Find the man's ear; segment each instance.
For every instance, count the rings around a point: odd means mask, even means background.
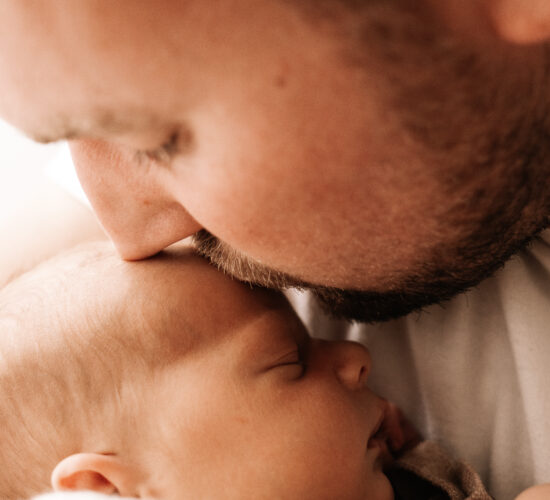
[[[130,467],[117,456],[94,453],[79,453],[68,456],[59,462],[52,473],[51,481],[54,491],[87,490],[105,494],[117,494],[130,497],[138,489],[135,480],[135,476]]]
[[[542,42],[550,40],[550,0],[489,0],[485,4],[495,30],[500,37],[512,43],[525,44],[530,44]]]

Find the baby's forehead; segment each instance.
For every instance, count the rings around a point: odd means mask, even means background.
[[[164,357],[168,361],[210,347],[217,345],[269,310],[279,309],[284,312],[289,306],[285,299],[275,292],[251,288],[224,275],[188,248],[162,253],[155,257],[141,262],[123,262],[109,243],[84,245],[42,264],[11,283],[0,302],[10,302],[9,309],[20,319],[22,327],[49,325],[48,334],[59,339],[79,338],[93,345],[108,344],[117,345],[119,351],[154,362],[151,357]]]
[[[95,284],[105,290],[114,283],[131,282],[136,279],[146,287],[148,280],[157,282],[156,292],[163,288],[163,284],[168,285],[170,281],[158,279],[162,273],[173,274],[180,270],[180,274],[188,273],[195,268],[200,268],[199,262],[200,258],[194,255],[190,248],[176,252],[164,252],[155,258],[139,262],[126,262],[122,260],[110,242],[93,242],[78,246],[46,261],[30,269],[22,269],[13,274],[7,284],[2,288],[1,292],[24,291],[29,291],[42,289],[55,290],[59,293],[74,291],[80,285],[84,285],[89,288]]]
[[[99,357],[116,371],[122,366],[129,366],[128,374],[142,367],[155,368],[161,359],[167,362],[190,351],[198,336],[187,310],[175,307],[184,300],[164,294],[167,286],[174,292],[174,284],[162,279],[165,275],[174,276],[178,260],[185,266],[193,265],[183,256],[172,256],[141,263],[126,263],[119,258],[110,245],[94,244],[78,248],[42,264],[18,277],[0,292],[0,328],[13,353],[23,360],[35,357],[64,359],[68,353],[88,366]],[[170,273],[163,272],[167,266]]]

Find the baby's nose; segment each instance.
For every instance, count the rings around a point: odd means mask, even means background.
[[[354,390],[365,388],[371,368],[371,358],[369,350],[360,343],[348,341],[341,342],[333,342],[331,346],[334,370],[337,377],[340,382],[349,389]]]

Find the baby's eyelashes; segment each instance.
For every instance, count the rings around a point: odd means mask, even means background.
[[[304,375],[306,366],[298,348],[297,348],[292,351],[288,352],[276,360],[274,364],[274,368],[283,368],[291,370],[296,370],[296,379]]]
[[[301,364],[301,359],[300,354],[297,348],[292,351],[285,354],[279,358],[275,361],[274,366],[283,366],[297,364]]]

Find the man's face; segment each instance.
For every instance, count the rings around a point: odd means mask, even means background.
[[[528,199],[510,200],[525,165],[503,153],[506,136],[517,140],[515,116],[505,99],[518,100],[521,77],[502,83],[503,62],[477,60],[478,51],[491,50],[498,56],[504,49],[494,42],[472,37],[454,52],[438,40],[439,30],[417,24],[429,18],[420,7],[389,22],[385,6],[374,2],[363,26],[341,12],[307,18],[311,14],[280,1],[175,2],[85,2],[32,3],[25,1],[3,1],[0,11],[5,27],[0,34],[0,114],[42,141],[68,137],[79,176],[101,222],[125,259],[142,259],[201,229],[218,238],[208,254],[242,279],[276,285],[322,286],[320,293],[329,304],[351,304],[336,311],[357,319],[385,319],[449,296],[485,277],[521,242],[543,224],[538,220],[511,231]],[[494,101],[492,90],[498,83],[503,103],[490,117],[483,107]],[[417,30],[425,36],[410,45],[406,34]],[[534,161],[544,155],[526,155],[520,147],[511,148]],[[524,128],[532,139],[533,126],[523,121]],[[514,52],[506,64],[522,60]]]

